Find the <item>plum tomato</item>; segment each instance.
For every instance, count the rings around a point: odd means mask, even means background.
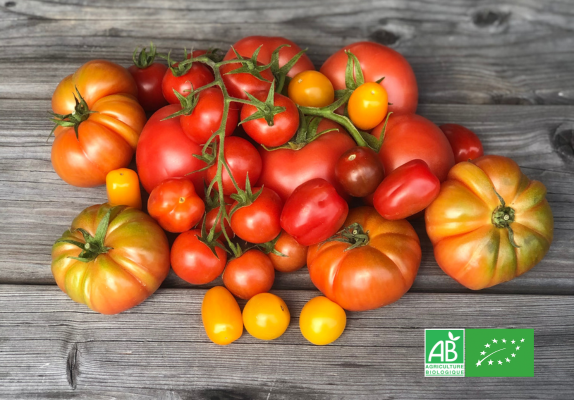
[[[108,199],[108,203],[111,205],[125,205],[141,209],[142,207],[142,200],[138,176],[136,172],[127,168],[121,168],[109,172],[106,177],[106,184]]]
[[[228,290],[221,286],[216,286],[206,292],[202,303],[201,312],[203,325],[209,339],[213,342],[220,345],[227,345],[240,338],[243,332],[243,321],[241,311],[237,302],[233,296]]]
[[[279,337],[285,332],[289,325],[290,321],[290,313],[288,308],[284,301],[279,297],[270,293],[261,293],[252,297],[245,305],[242,316],[244,325],[249,334],[257,339],[266,340],[273,340]]]
[[[384,170],[376,152],[367,147],[358,146],[350,149],[341,155],[335,167],[335,174],[338,181],[346,192],[352,196],[357,197],[364,197],[373,193],[384,178]]]
[[[261,188],[253,188],[254,194],[261,189],[260,193],[254,201],[235,210],[231,216],[230,225],[232,229],[238,237],[248,242],[258,244],[264,243],[272,240],[278,236],[281,231],[280,220],[283,202],[277,193],[270,189],[265,187]],[[237,200],[232,207],[238,206]]]
[[[287,273],[297,271],[307,264],[306,262],[308,247],[300,244],[290,235],[283,230],[274,245],[274,249],[284,255],[282,256],[270,252],[268,255],[276,271],[284,272]]]
[[[323,296],[317,296],[306,303],[301,312],[299,319],[300,330],[303,336],[310,342],[316,345],[326,345],[331,343],[338,339],[343,332],[346,326],[346,314],[343,308],[336,303]]]
[[[298,73],[290,82],[288,88],[288,97],[300,106],[311,107],[325,107],[334,102],[335,96],[334,89],[332,83],[325,75],[320,72],[312,70],[309,70]]]
[[[466,127],[456,124],[444,124],[439,127],[443,132],[447,138],[452,148],[455,159],[455,164],[464,161],[472,160],[481,156],[484,155],[482,143],[476,134]]]
[[[223,282],[226,288],[236,296],[242,299],[249,299],[257,294],[267,292],[271,289],[274,281],[275,275],[274,269],[269,257],[259,250],[251,249],[229,262],[223,274]]]
[[[388,96],[384,87],[374,82],[368,82],[361,85],[351,93],[347,107],[349,117],[355,126],[362,130],[371,130],[386,118],[388,107]]]

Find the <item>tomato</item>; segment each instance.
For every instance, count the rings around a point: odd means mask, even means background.
[[[258,244],[270,241],[277,237],[281,231],[280,220],[283,202],[279,196],[272,190],[264,187],[265,188],[253,188],[253,194],[261,189],[259,196],[250,204],[237,209],[231,216],[230,225],[232,229],[238,237],[248,242]],[[238,206],[237,200],[232,207]]]
[[[215,232],[220,232],[222,231],[219,218],[217,218],[219,211],[219,206],[214,208],[206,213],[205,219],[205,223],[207,232],[211,232],[210,231],[214,224],[216,224]],[[230,226],[228,221],[224,218],[224,224],[225,230],[230,238],[234,237],[235,235]],[[231,205],[226,205],[226,210],[228,215],[230,214],[232,207]],[[216,222],[217,219],[217,223]]]
[[[357,42],[344,47],[328,58],[322,66],[320,70],[332,83],[335,90],[341,90],[346,88],[345,81],[345,74],[348,57],[345,51],[350,50],[358,59],[363,73],[365,82],[376,82],[384,77],[380,84],[388,94],[388,101],[393,104],[388,107],[388,111],[400,114],[414,113],[417,107],[418,99],[418,89],[415,75],[409,63],[401,54],[390,48],[376,43],[368,42]]]
[[[377,189],[374,194],[373,203],[378,213],[386,219],[391,220],[403,219],[412,216],[426,208],[437,196],[440,190],[440,182],[430,170],[425,162],[421,160],[412,160],[401,166],[396,169],[384,179]]]
[[[479,138],[474,132],[463,126],[456,124],[444,124],[440,126],[440,128],[448,139],[453,151],[455,159],[455,163],[471,160],[479,157],[484,154],[482,144]]]
[[[109,172],[106,177],[106,182],[108,201],[111,205],[125,205],[141,209],[142,203],[139,181],[137,174],[135,171],[125,168],[122,168]]]
[[[279,337],[285,332],[289,325],[290,321],[290,313],[286,304],[280,297],[270,293],[261,293],[252,297],[246,304],[243,311],[243,322],[246,329],[250,335],[258,339],[265,340],[273,340]]]
[[[107,204],[90,206],[82,211],[73,221],[70,227],[52,247],[52,273],[60,289],[76,302],[85,304],[94,311],[104,314],[117,314],[138,305],[156,291],[169,272],[169,245],[164,232],[154,220],[143,212],[133,207],[119,206],[113,208]],[[71,257],[84,258],[79,260]]]
[[[340,195],[346,195],[344,190],[338,182],[335,175],[335,166],[340,156],[347,150],[357,145],[341,126],[329,120],[323,119],[319,125],[318,133],[335,128],[339,130],[326,133],[298,150],[288,149],[281,149],[270,151],[260,148],[260,152],[263,166],[258,185],[267,187],[275,191],[285,201],[298,186],[314,178],[322,178],[334,185]]]
[[[201,153],[201,146],[189,139],[182,130],[178,116],[164,121],[161,120],[181,109],[180,105],[169,105],[159,110],[149,119],[142,132],[136,152],[136,160],[139,177],[144,188],[149,194],[158,185],[165,180],[178,177],[190,176],[198,193],[203,196],[205,171],[191,173],[205,167],[205,163],[192,155]]]
[[[374,82],[368,82],[361,85],[351,93],[347,107],[349,117],[356,127],[363,130],[371,130],[386,118],[388,107],[388,95],[384,88],[380,85]]]
[[[183,131],[190,139],[199,144],[203,144],[207,142],[211,135],[218,130],[221,124],[223,115],[224,101],[223,95],[219,87],[213,87],[201,91],[196,105],[192,112],[188,115],[182,115],[180,121]],[[225,134],[227,136],[232,135],[237,126],[239,115],[239,108],[236,103],[231,103],[229,107],[227,121],[226,119]]]
[[[249,99],[245,93],[253,94],[260,91],[268,92],[274,79],[272,72],[269,68],[262,71],[260,74],[264,81],[248,73],[229,73],[241,67],[240,63],[223,64],[220,68],[220,72],[225,86],[230,96],[246,100]]]
[[[269,125],[267,121],[263,118],[254,119],[244,123],[242,125],[246,133],[258,143],[268,147],[276,147],[284,144],[295,135],[299,126],[299,112],[294,102],[287,97],[276,93],[274,96],[274,107],[284,107],[285,111],[279,113],[274,115],[272,125]],[[257,107],[246,104],[242,106],[241,115],[242,121],[249,117],[258,111]],[[267,98],[268,92],[255,92],[253,96],[264,103]]]
[[[276,271],[285,272],[285,273],[297,271],[307,264],[306,262],[308,247],[301,245],[290,235],[286,232],[282,231],[274,246],[275,250],[284,255],[283,257],[272,253],[269,253],[268,255]]]
[[[166,65],[156,62],[144,68],[140,68],[135,65],[130,66],[128,70],[134,79],[138,89],[138,102],[146,112],[154,112],[168,104],[163,95],[162,88],[162,82],[168,68]]]
[[[148,212],[160,225],[165,230],[171,232],[182,232],[187,231],[196,225],[202,219],[205,209],[205,205],[203,201],[196,193],[192,180],[188,177],[182,178],[174,178],[166,180],[153,189],[148,200]]]
[[[258,250],[252,249],[246,252],[237,258],[230,260],[224,272],[223,277],[224,285],[236,296],[243,299],[249,299],[257,294],[267,292],[271,289],[275,276],[273,266],[268,256]]]
[[[351,210],[344,226],[349,228],[347,233],[352,234],[354,238],[348,242],[332,241],[309,247],[307,263],[312,282],[325,296],[347,310],[354,311],[363,311],[377,308],[392,303],[404,295],[411,286],[416,276],[421,259],[421,250],[418,236],[410,224],[404,220],[393,221],[385,220],[371,207],[361,207]],[[359,246],[350,250],[351,245]]]
[[[333,186],[323,179],[317,178],[300,185],[287,200],[281,214],[281,227],[295,239],[300,245],[307,246],[321,242],[332,236],[340,229],[344,222],[349,210],[347,202],[338,194]]]
[[[333,85],[327,77],[318,71],[310,70],[298,73],[290,82],[288,88],[288,97],[300,106],[311,107],[325,107],[334,102],[335,96]]]
[[[335,173],[337,180],[346,192],[352,196],[357,197],[365,197],[374,192],[384,177],[384,170],[376,152],[367,147],[356,146],[350,149],[341,155],[336,164],[335,169]]]
[[[203,299],[201,311],[203,325],[209,339],[213,342],[220,345],[227,345],[240,338],[243,332],[243,324],[241,311],[237,302],[233,296],[228,290],[221,286],[217,286],[207,291]]]
[[[214,246],[217,257],[207,245],[198,239],[201,235],[201,229],[194,229],[182,233],[178,236],[172,246],[171,253],[171,265],[175,273],[181,278],[189,283],[197,285],[206,284],[217,278],[224,270],[227,260],[227,252],[220,247]]]
[[[306,303],[301,312],[299,319],[300,330],[303,336],[310,342],[316,345],[326,345],[331,343],[338,339],[343,332],[346,326],[346,314],[343,308],[336,303],[323,296],[317,296]]]
[[[214,77],[213,73],[208,66],[199,62],[194,62],[188,71],[179,76],[175,76],[172,69],[167,69],[162,81],[162,90],[164,98],[171,104],[180,104],[180,101],[173,91],[175,90],[185,97],[189,95],[190,91],[197,89],[213,81]],[[173,67],[177,67],[177,62]]]
[[[262,164],[261,157],[256,149],[251,143],[244,139],[239,137],[231,136],[224,139],[224,155],[233,176],[240,189],[244,190],[246,186],[246,179],[248,174],[251,183],[255,183],[259,179],[262,168]],[[222,173],[223,189],[224,194],[229,195],[237,191],[227,171],[224,166]],[[215,178],[217,171],[217,162],[207,169],[206,178],[210,182]],[[218,183],[213,187],[218,190]]]
[[[52,145],[51,160],[55,171],[64,181],[72,185],[82,187],[91,187],[105,184],[107,172],[127,166],[130,162],[146,119],[145,112],[136,100],[137,86],[128,71],[119,65],[103,60],[93,60],[83,65],[73,74],[66,77],[59,84],[52,95],[52,108],[54,113],[59,114],[58,118],[76,122],[77,136],[73,126],[58,126],[54,132],[55,138]],[[77,107],[74,95],[80,100],[78,93],[86,100]]]
[[[471,162],[461,162],[452,168],[436,199],[427,209],[425,215],[427,233],[434,247],[435,259],[444,272],[463,285],[474,290],[490,287],[512,279],[530,270],[545,256],[553,240],[553,216],[546,197],[546,189],[541,182],[532,180],[525,176],[513,160],[499,156],[482,156]],[[512,243],[511,232],[513,237],[515,248]]]
[[[454,156],[450,144],[440,128],[427,119],[418,115],[413,114],[409,115],[390,115],[383,142],[379,152],[379,157],[387,174],[409,161],[416,159],[420,159],[426,162],[432,172],[441,182],[445,180],[449,170],[454,164]],[[378,138],[381,134],[385,121],[373,129],[372,134]]]

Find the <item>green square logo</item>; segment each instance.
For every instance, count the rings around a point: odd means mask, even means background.
[[[465,358],[465,329],[425,329],[425,377],[437,377],[456,376],[461,377],[465,376],[464,362]]]

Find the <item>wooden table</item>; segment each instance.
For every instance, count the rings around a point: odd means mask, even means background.
[[[221,1],[35,1],[13,0],[0,4],[0,364],[0,397],[4,399],[37,398],[205,399],[338,398],[574,398],[574,159],[573,155],[574,101],[574,4],[573,0],[527,1],[418,0],[330,1],[311,0]],[[395,304],[370,312],[348,313],[348,327],[339,340],[328,347],[314,347],[305,341],[298,330],[298,315],[304,303],[316,294],[306,271],[278,276],[274,289],[287,303],[294,317],[286,334],[271,343],[261,342],[246,334],[232,346],[220,347],[209,342],[203,330],[199,312],[205,288],[192,288],[172,274],[157,293],[138,307],[116,316],[102,316],[72,301],[55,286],[50,270],[50,246],[84,207],[106,201],[105,188],[81,189],[63,183],[51,168],[48,112],[51,94],[59,80],[90,59],[105,58],[129,66],[134,46],[153,42],[162,50],[216,46],[225,48],[242,37],[257,34],[286,36],[304,47],[317,66],[344,44],[367,39],[394,47],[412,63],[420,87],[419,113],[438,123],[462,123],[479,134],[487,152],[513,157],[530,177],[544,182],[555,217],[555,240],[546,258],[525,276],[487,290],[471,293],[446,276],[437,266],[421,222],[416,225],[423,244],[423,262],[412,290]],[[535,328],[535,378],[424,378],[423,328]]]

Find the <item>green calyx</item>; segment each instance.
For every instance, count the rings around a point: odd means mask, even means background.
[[[230,212],[230,216],[239,209],[246,206],[253,204],[262,192],[263,188],[262,188],[255,193],[253,193],[248,174],[247,173],[246,181],[245,190],[239,189],[241,188],[236,187],[238,193],[231,194],[231,198],[237,202]]]
[[[515,210],[512,208],[507,206],[503,198],[499,195],[497,191],[493,188],[494,191],[501,203],[500,205],[495,208],[492,214],[491,220],[494,226],[501,229],[508,229],[509,240],[512,246],[516,248],[519,248],[514,239],[514,232],[511,225],[515,220]]]
[[[357,223],[354,223],[344,228],[333,236],[325,241],[321,245],[328,242],[335,241],[342,242],[350,245],[343,251],[348,251],[356,248],[368,245],[369,241],[369,231],[365,231],[361,224]]]
[[[73,112],[65,115],[53,113],[50,119],[55,125],[50,134],[51,135],[58,126],[69,127],[73,127],[77,138],[79,134],[78,129],[80,124],[89,118],[90,114],[97,112],[95,111],[90,111],[86,102],[76,87],[76,94],[74,94],[75,103],[75,107]]]
[[[234,47],[231,47],[236,56],[236,60],[229,60],[228,63],[235,63],[240,62],[242,65],[238,68],[227,72],[226,75],[236,74],[241,73],[248,73],[253,76],[260,80],[266,82],[270,82],[264,78],[260,73],[269,68],[270,68],[270,64],[264,65],[258,65],[257,60],[258,55],[261,49],[262,45],[261,44],[254,52],[251,58],[247,59],[242,56],[236,51]]]
[[[154,61],[157,54],[155,45],[150,41],[150,48],[149,53],[146,48],[147,47],[143,47],[138,56],[138,47],[136,47],[133,53],[133,59],[134,65],[141,69],[144,69],[150,66]]]
[[[269,126],[274,126],[274,116],[285,111],[285,107],[274,106],[274,100],[275,94],[274,83],[270,87],[267,98],[264,102],[259,100],[249,93],[245,92],[251,103],[255,108],[256,106],[257,111],[248,117],[241,121],[240,121],[239,125],[246,123],[246,122],[262,118],[266,121]]]
[[[280,233],[277,237],[270,241],[265,243],[259,244],[257,246],[263,253],[268,254],[272,254],[276,255],[280,257],[286,257],[288,256],[284,254],[277,250],[275,247],[278,240],[281,236],[281,234]]]

